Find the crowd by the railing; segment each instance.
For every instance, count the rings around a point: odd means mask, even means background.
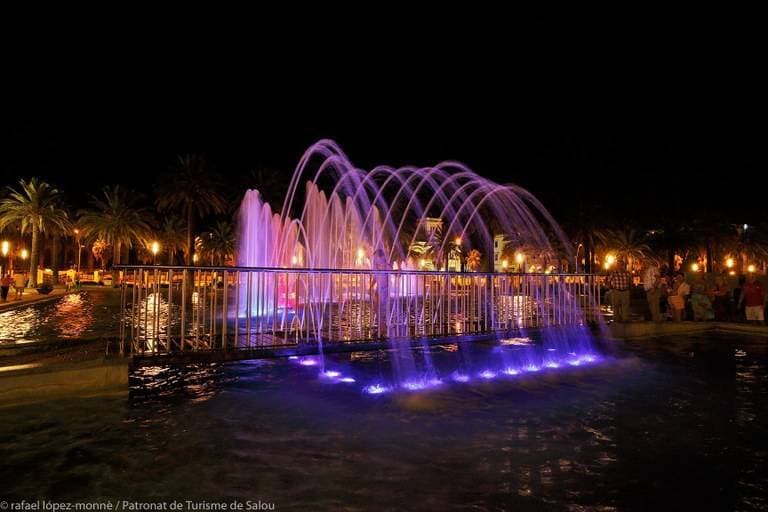
[[[610,304],[614,320],[622,322],[637,320],[650,320],[655,322],[672,321],[723,321],[765,324],[768,286],[766,276],[751,272],[742,275],[712,274],[697,272],[685,273],[679,270],[671,270],[665,266],[648,265],[639,277],[628,272],[623,262],[619,261],[616,268],[603,278],[603,291],[606,303]]]

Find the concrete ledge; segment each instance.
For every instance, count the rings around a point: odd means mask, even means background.
[[[91,361],[67,365],[37,367],[33,364],[18,365],[18,370],[8,366],[0,375],[0,407],[24,403],[39,402],[65,396],[90,396],[110,394],[128,394],[129,359],[109,360]]]
[[[611,337],[619,339],[628,339],[685,334],[691,334],[705,332],[730,332],[764,336],[768,336],[768,327],[756,325],[725,322],[631,322],[629,323],[613,323],[609,327]]]

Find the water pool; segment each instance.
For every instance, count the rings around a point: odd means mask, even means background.
[[[286,359],[254,361],[191,368],[183,372],[175,368],[148,368],[144,373],[154,373],[155,388],[134,393],[133,398],[93,398],[0,409],[0,485],[7,497],[178,499],[236,498],[274,502],[278,509],[333,510],[438,510],[727,509],[758,510],[767,507],[764,472],[768,459],[768,340],[741,336],[712,334],[662,338],[607,346],[611,354],[595,364],[503,378],[450,382],[428,391],[366,394],[358,384],[365,378],[387,377],[388,357],[379,351],[331,356],[326,364],[357,380],[350,384],[318,376],[317,368]],[[492,349],[478,344],[467,349],[451,344],[430,348],[436,365],[452,366],[463,349],[482,359]]]
[[[22,343],[71,339],[94,338],[114,335],[118,328],[120,299],[119,291],[110,289],[91,289],[87,291],[65,295],[53,300],[24,305],[8,310],[0,311],[0,344],[11,342]]]

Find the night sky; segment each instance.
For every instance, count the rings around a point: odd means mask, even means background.
[[[633,219],[650,226],[671,213],[686,219],[700,211],[718,212],[734,222],[756,222],[767,218],[765,120],[750,101],[749,91],[733,96],[734,88],[719,91],[660,86],[563,93],[557,85],[521,93],[505,84],[469,83],[446,85],[444,81],[410,87],[402,83],[390,89],[381,85],[339,90],[327,86],[320,92],[297,89],[219,88],[208,90],[171,88],[109,91],[59,91],[54,95],[19,97],[0,120],[2,143],[0,162],[3,186],[30,175],[43,176],[66,190],[71,205],[84,206],[88,195],[104,185],[118,182],[149,193],[157,175],[168,169],[177,153],[202,152],[231,183],[251,169],[270,168],[290,174],[304,149],[319,138],[334,138],[358,166],[417,164],[427,165],[450,159],[463,161],[477,172],[500,182],[513,182],[529,189],[562,221],[578,208],[593,208],[617,222]]]

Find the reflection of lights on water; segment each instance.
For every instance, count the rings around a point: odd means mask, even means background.
[[[298,358],[298,356],[289,356],[288,359],[293,360],[299,359]]]
[[[405,389],[412,391],[420,390],[432,387],[436,387],[442,384],[442,381],[439,379],[433,378],[435,379],[421,380],[413,380],[404,382],[402,385]]]
[[[305,358],[300,361],[300,364],[304,366],[315,366],[318,364],[316,360],[312,358]]]
[[[469,375],[463,374],[456,372],[453,373],[452,379],[457,382],[464,383],[468,382],[470,379]]]
[[[500,345],[529,345],[533,342],[530,338],[526,337],[518,337],[514,338],[504,339],[500,340]]]
[[[553,348],[549,348],[545,350],[548,350],[546,351],[553,352],[557,350],[558,349]]]
[[[350,377],[344,377],[338,380],[341,382],[348,383],[354,383],[355,381],[355,379]]]
[[[26,364],[14,365],[8,366],[4,366],[0,367],[0,372],[8,372],[20,370],[27,369],[35,368],[41,366],[39,363],[30,363]]]
[[[552,361],[548,361],[550,362],[545,363],[545,367],[550,368],[559,368],[560,366],[561,365],[556,362]]]
[[[328,370],[321,375],[324,375],[325,377],[334,378],[338,377],[342,374],[340,372],[331,370]]]
[[[587,355],[583,357],[582,360],[588,362],[594,362],[596,359],[596,357],[592,355]]]
[[[382,394],[387,392],[391,389],[380,384],[374,384],[368,386],[364,388],[364,392],[374,395]]]
[[[507,374],[512,376],[517,375],[521,372],[520,371],[514,368],[509,367],[505,369],[504,369],[503,373]]]
[[[496,373],[490,370],[482,370],[484,371],[480,372],[479,376],[484,379],[491,379],[495,377]]]
[[[568,363],[569,364],[573,366],[579,366],[581,363],[582,362],[578,359],[572,359],[574,360],[569,360]]]
[[[523,369],[526,371],[531,372],[536,372],[540,370],[541,369],[537,366],[532,364],[528,364],[530,365],[526,365]]]

